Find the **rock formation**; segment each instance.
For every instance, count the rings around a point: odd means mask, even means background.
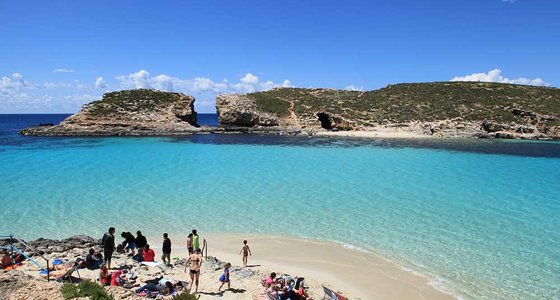
[[[471,82],[437,82],[433,83],[399,84],[372,91],[351,91],[327,89],[282,88],[269,91],[238,95],[218,95],[216,104],[220,126],[242,126],[269,131],[274,127],[279,127],[289,131],[297,128],[302,132],[311,134],[323,131],[360,131],[407,132],[412,134],[439,137],[516,138],[533,139],[560,139],[560,89],[506,84]]]
[[[194,108],[194,97],[182,94],[142,89],[106,93],[101,100],[84,105],[81,111],[69,117],[58,125],[54,126],[48,125],[38,126],[23,130],[20,134],[27,135],[64,136],[98,136],[121,135],[162,135],[189,134],[198,131],[196,115]]]
[[[196,113],[193,106],[194,98],[183,94],[141,89],[107,93],[101,100],[85,105],[81,111],[57,125],[48,124],[33,127],[22,131],[22,135],[69,136],[152,135],[178,135],[198,133],[226,133],[313,134],[337,131],[350,131],[394,133],[409,133],[413,135],[443,137],[510,138],[537,139],[560,139],[560,89],[508,84],[472,82],[435,82],[390,85],[382,89],[371,91],[353,91],[326,89],[282,88],[261,92],[245,94],[218,95],[216,101],[219,127],[199,128],[196,123]]]

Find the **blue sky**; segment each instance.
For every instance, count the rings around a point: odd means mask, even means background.
[[[214,98],[217,93],[246,92],[268,89],[276,86],[325,87],[348,89],[376,89],[391,83],[460,80],[479,80],[553,86],[560,87],[560,0],[475,0],[467,1],[403,0],[381,1],[306,1],[302,0],[280,1],[192,1],[188,0],[176,1],[45,1],[1,0],[0,5],[0,113],[76,112],[84,103],[97,99],[106,91],[143,87],[182,92],[196,96],[198,112],[214,112]]]

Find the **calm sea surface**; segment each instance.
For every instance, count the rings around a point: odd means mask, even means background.
[[[140,229],[148,235],[158,235],[162,232],[185,232],[195,227],[202,232],[249,232],[328,240],[377,253],[410,269],[430,276],[436,285],[442,286],[467,299],[560,299],[560,143],[476,140],[382,140],[287,137],[248,135],[203,135],[180,138],[44,138],[19,136],[17,132],[28,125],[60,122],[67,115],[0,115],[0,233],[12,233],[30,239],[42,236],[60,238],[75,234],[99,236],[111,225],[129,231]],[[202,115],[201,124],[216,124],[215,115]]]

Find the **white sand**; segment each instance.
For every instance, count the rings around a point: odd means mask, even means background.
[[[428,284],[428,278],[420,276],[404,270],[398,266],[370,253],[353,250],[334,243],[283,237],[267,237],[260,235],[213,234],[200,237],[208,241],[208,255],[217,257],[222,260],[230,262],[234,265],[242,265],[242,258],[240,252],[243,239],[247,239],[253,253],[249,258],[249,267],[266,275],[272,272],[289,274],[293,276],[302,276],[306,278],[306,284],[310,286],[310,290],[315,299],[321,299],[323,295],[321,284],[340,292],[352,299],[454,299],[451,295],[441,292]],[[177,245],[185,241],[186,235],[178,240],[175,234],[173,256],[184,253],[183,245]],[[233,282],[235,287],[235,277],[232,277]]]
[[[433,136],[421,134],[416,132],[395,130],[396,129],[378,127],[373,130],[363,131],[317,131],[314,135],[321,136],[349,137],[375,138],[434,138]]]
[[[218,293],[219,278],[223,271],[220,264],[212,260],[203,262],[199,290],[200,299],[257,299],[265,291],[259,281],[272,272],[303,277],[313,299],[323,299],[322,285],[342,293],[350,299],[399,299],[403,300],[424,299],[453,299],[452,296],[437,290],[428,284],[428,279],[408,272],[398,266],[370,253],[352,250],[334,243],[301,239],[255,235],[212,234],[201,236],[201,240],[206,239],[208,243],[208,255],[218,258],[223,261],[232,263],[231,276],[231,291]],[[41,279],[17,291],[12,291],[9,299],[19,300],[26,295],[31,296],[35,299],[62,299],[58,291],[60,283],[48,283]],[[183,266],[176,266],[172,268],[148,267],[135,266],[133,270],[138,276],[138,282],[153,278],[160,274],[169,279],[191,281]],[[171,257],[187,258],[187,253],[185,245],[186,234],[170,234],[173,244]],[[249,259],[249,268],[241,268],[242,262],[240,252],[243,239],[248,239],[253,254]],[[140,299],[132,291],[119,287],[109,287],[108,291],[118,299]],[[162,237],[148,237],[148,241],[156,253],[156,259],[160,261]],[[85,249],[49,255],[50,259],[64,257],[71,260],[82,255]],[[136,265],[129,256],[120,254],[113,258],[113,267],[125,264]],[[98,270],[81,269],[80,274],[83,279],[90,279],[95,281],[98,276]],[[32,263],[18,269],[39,278],[38,270]],[[43,295],[39,290],[45,291]],[[120,242],[118,236],[116,242]]]

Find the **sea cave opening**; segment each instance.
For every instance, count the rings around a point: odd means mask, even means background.
[[[321,127],[325,129],[332,129],[332,122],[328,114],[324,113],[325,112],[321,112],[317,114],[318,119],[321,123]]]

